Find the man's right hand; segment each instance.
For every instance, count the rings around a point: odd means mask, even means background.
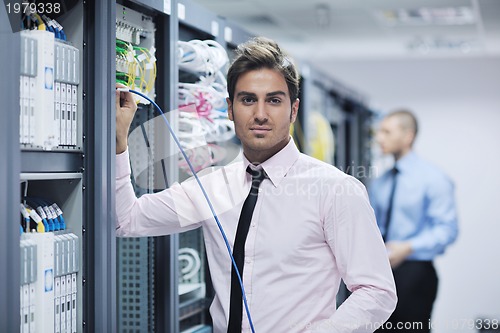
[[[127,148],[128,143],[127,141],[129,129],[137,109],[137,107],[131,92],[124,92],[116,91],[116,154],[123,153]],[[116,84],[116,88],[126,88],[126,86],[121,84]]]

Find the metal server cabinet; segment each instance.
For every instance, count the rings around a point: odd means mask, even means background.
[[[145,237],[117,238],[117,324],[119,332],[136,332],[171,331],[170,325],[176,318],[169,310],[175,299],[170,287],[170,272],[175,272],[175,267],[169,266],[173,262],[169,247],[170,237]],[[126,43],[135,50],[142,50],[144,57],[156,57],[154,64],[157,68],[158,76],[148,94],[153,99],[167,112],[171,109],[169,88],[171,84],[170,67],[171,62],[170,27],[170,4],[145,1],[120,1],[116,6],[116,33],[117,47]],[[140,102],[131,128],[129,138],[129,148],[132,170],[132,182],[137,196],[162,190],[176,180],[176,160],[168,158],[173,143],[169,137],[165,125],[152,105]],[[140,36],[132,40],[118,30],[138,29]],[[123,74],[124,68],[118,65],[119,59],[117,52],[117,81]],[[171,123],[175,124],[175,119],[168,115]]]
[[[331,89],[328,78],[321,74],[307,63],[300,63],[298,66],[301,78],[299,96],[300,100],[300,104],[297,122],[299,122],[294,129],[294,135],[302,152],[306,154],[311,154],[313,150],[312,143],[314,133],[310,119],[315,111],[325,117],[329,117],[328,102],[328,91]],[[343,144],[340,140],[339,145]],[[338,140],[337,136],[335,139]]]
[[[365,184],[370,176],[371,150],[370,146],[372,139],[371,127],[373,119],[373,112],[366,107],[362,102],[351,97],[341,97],[338,101],[345,113],[345,126],[346,154],[346,167],[345,172],[357,178]]]
[[[340,168],[344,169],[347,163],[346,160],[346,147],[344,138],[345,138],[346,125],[345,124],[345,113],[338,104],[333,93],[330,90],[327,94],[327,117],[330,123],[335,139],[334,165]]]
[[[128,237],[124,238],[117,238],[117,324],[118,332],[154,332],[154,285],[153,280],[155,269],[153,264],[154,256],[154,238],[140,237]],[[123,56],[119,56],[119,47],[153,49],[155,45],[154,33],[155,25],[153,19],[154,12],[150,15],[146,14],[147,8],[138,8],[133,4],[120,3],[116,5],[116,76],[117,80],[123,80],[124,71],[130,72],[129,66],[125,66]],[[151,106],[140,103],[130,130],[133,134],[129,136],[129,153],[132,161],[142,160],[149,162],[155,153],[156,143],[154,139],[154,123],[149,120],[154,119],[154,111]],[[141,172],[133,168],[133,185],[137,196],[153,192],[154,170],[148,166]],[[139,37],[126,33],[132,31],[137,28]],[[151,95],[154,99],[154,86]],[[134,135],[140,132],[144,135]],[[134,55],[129,58],[137,59]],[[136,7],[137,10],[130,9]]]
[[[0,332],[15,332],[19,330],[20,324],[19,308],[20,304],[19,290],[20,286],[20,276],[19,229],[14,227],[19,218],[19,203],[18,199],[20,195],[19,180],[20,161],[19,138],[19,100],[20,96],[19,87],[20,65],[19,53],[20,47],[20,39],[18,34],[14,34],[10,25],[6,7],[2,5],[0,9],[0,46],[3,50],[0,54],[0,63],[4,64],[3,69],[3,81],[1,85],[0,94],[2,102],[0,129],[0,154],[3,158],[0,168],[0,222],[3,231],[0,235],[0,292],[2,296],[0,300]]]
[[[2,311],[1,331],[14,332],[19,330],[19,229],[17,225],[19,218],[20,179],[30,183],[29,193],[34,195],[43,194],[59,202],[67,215],[69,227],[80,236],[80,271],[78,283],[79,301],[78,332],[115,331],[115,312],[114,267],[109,264],[114,262],[114,226],[110,223],[114,218],[112,191],[114,179],[114,169],[111,164],[111,154],[114,150],[114,113],[107,110],[114,110],[113,88],[115,80],[108,74],[113,65],[111,56],[106,56],[112,30],[108,28],[110,17],[114,17],[114,10],[107,2],[93,1],[66,1],[67,13],[58,19],[67,30],[68,35],[80,51],[80,63],[84,68],[78,68],[81,81],[78,91],[78,131],[76,148],[58,148],[51,151],[43,151],[35,147],[19,147],[19,93],[18,84],[20,77],[20,34],[12,32],[6,13],[6,6],[0,6],[1,23],[0,44],[5,51],[0,57],[4,67],[4,80],[13,83],[2,87],[3,105],[10,111],[4,113],[0,151],[7,158],[0,168],[1,176],[5,183],[1,190],[2,222],[6,224],[1,241],[3,254],[0,264],[2,274],[1,285],[3,298],[0,302]]]
[[[335,138],[334,165],[343,171],[356,177],[363,181],[368,177],[369,164],[371,158],[369,145],[371,138],[370,126],[373,113],[366,104],[366,97],[356,91],[343,85],[332,78],[324,75],[307,64],[301,64],[301,89],[300,94],[301,104],[298,117],[302,125],[303,131],[303,152],[308,153],[308,143],[311,138],[311,132],[307,122],[312,111],[320,112],[329,122]]]
[[[89,258],[82,252],[86,238],[85,232],[87,225],[84,197],[86,188],[85,184],[87,175],[84,171],[85,153],[89,147],[85,145],[83,138],[86,131],[82,125],[84,118],[83,95],[86,87],[82,79],[82,75],[84,67],[82,61],[84,38],[84,7],[83,2],[74,1],[66,6],[64,15],[55,18],[64,28],[68,43],[77,50],[78,60],[71,71],[78,79],[73,87],[72,98],[68,97],[72,89],[68,82],[66,90],[67,94],[66,121],[74,120],[74,143],[70,145],[71,141],[68,136],[63,146],[63,136],[61,132],[61,145],[48,151],[42,150],[35,146],[21,145],[21,177],[23,193],[30,196],[43,198],[57,203],[64,213],[68,231],[78,236],[78,246],[76,255],[78,262],[78,271],[75,278],[76,285],[74,303],[75,319],[76,323],[72,325],[68,317],[65,321],[67,328],[81,333],[84,329],[84,323],[86,316],[83,305],[84,293],[83,281],[92,280],[91,271],[86,264]],[[66,294],[66,300],[56,297],[54,306],[61,311],[60,318],[66,316],[62,311],[62,305],[66,303],[65,314],[69,313],[68,306],[70,302]],[[55,85],[63,85],[64,79],[58,79],[58,72],[63,72],[62,67],[54,63]],[[64,70],[65,76],[69,77],[69,70]],[[61,42],[60,46],[66,45],[66,42]],[[42,45],[38,46],[39,53]],[[65,60],[69,60],[68,53]],[[59,57],[56,51],[55,56]],[[68,129],[67,134],[71,134]]]
[[[114,188],[115,174],[114,170],[115,138],[115,109],[114,86],[115,51],[109,47],[114,42],[115,6],[111,1],[84,1],[84,20],[86,29],[84,31],[84,82],[87,82],[84,101],[85,114],[84,127],[85,171],[86,175],[84,185],[86,189],[84,197],[86,218],[86,239],[84,243],[84,252],[87,258],[85,262],[89,271],[89,275],[84,282],[84,332],[96,332],[101,331],[116,332],[116,249],[114,221],[115,217],[114,204]]]
[[[178,305],[177,332],[211,332],[211,319],[208,311],[213,295],[205,252],[202,227],[194,230],[177,235],[177,254],[175,258],[179,258],[178,266],[179,272],[172,278],[177,280]],[[177,40],[186,42],[193,39],[202,40],[212,39],[223,46],[222,31],[222,21],[217,15],[192,1],[186,0],[180,0],[177,5],[178,31],[178,36]],[[198,273],[188,279],[184,279],[181,271],[186,265],[185,259],[199,261],[200,265]],[[196,78],[192,73],[181,70],[177,66],[179,78],[175,85],[179,82],[195,82]],[[187,177],[186,173],[180,172],[180,181]]]

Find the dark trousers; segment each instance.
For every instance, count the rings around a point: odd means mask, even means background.
[[[434,301],[436,297],[438,284],[438,278],[432,261],[406,261],[393,270],[396,286],[398,298],[398,303],[396,309],[387,322],[378,332],[430,332],[430,328],[429,323]]]

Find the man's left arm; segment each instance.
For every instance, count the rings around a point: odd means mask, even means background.
[[[413,252],[417,255],[433,258],[437,255],[443,253],[446,247],[455,241],[458,235],[458,222],[454,196],[454,187],[452,181],[443,176],[435,179],[429,187],[426,194],[427,208],[425,214],[426,223],[421,232],[409,240]]]
[[[324,228],[327,241],[332,250],[339,272],[347,287],[352,293],[330,318],[318,324],[311,332],[373,332],[388,319],[395,308],[397,300],[394,280],[383,241],[376,223],[374,214],[369,202],[365,187],[355,179],[350,177],[343,181],[342,186],[335,187],[331,208],[326,215]]]

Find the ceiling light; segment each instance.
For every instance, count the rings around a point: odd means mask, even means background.
[[[412,9],[378,10],[375,14],[379,21],[389,26],[400,26],[409,25],[413,26],[418,25],[459,25],[472,24],[476,23],[476,18],[473,9],[470,7],[461,6],[463,7],[449,7],[435,8],[425,7],[414,9]]]

